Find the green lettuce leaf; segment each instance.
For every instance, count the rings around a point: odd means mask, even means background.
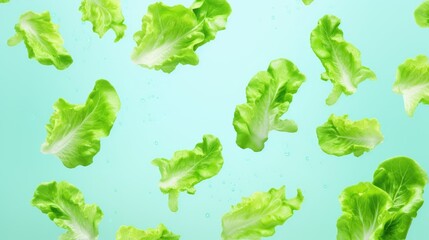
[[[152,69],[161,70],[167,73],[172,72],[179,63],[184,64],[197,65],[199,61],[195,51],[201,45],[215,38],[217,31],[225,29],[226,21],[231,12],[229,4],[224,0],[197,0],[189,9],[181,5],[171,6],[167,6],[162,3],[156,3],[149,6],[147,13],[143,18],[142,23],[142,30],[135,33],[134,38],[137,44],[132,54],[131,58],[137,64]]]
[[[264,147],[264,143],[268,140],[268,135],[271,130],[275,130],[285,132],[296,132],[298,128],[294,121],[280,119],[284,113],[286,113],[292,100],[294,95],[305,80],[305,77],[291,61],[284,59],[278,59],[271,62],[267,71],[261,71],[254,76],[249,83],[246,90],[247,103],[236,106],[233,123],[237,135],[236,144],[242,148],[249,148],[255,151],[261,151]]]
[[[173,156],[171,160],[160,158],[155,159],[151,162],[160,169],[161,177],[159,186],[162,192],[169,195],[169,207],[171,211],[176,212],[178,209],[178,198],[180,192],[185,191],[190,194],[194,194],[195,192],[194,186],[198,183],[214,176],[219,172],[223,165],[223,158],[221,154],[222,146],[218,138],[211,135],[203,135],[203,142],[197,144],[193,150],[185,150],[177,151]]]
[[[358,185],[352,186],[345,189],[340,196],[340,201],[343,213],[337,222],[337,227],[338,231],[337,236],[337,240],[379,240],[383,232],[384,225],[390,217],[388,209],[392,207],[392,201],[388,194],[370,183],[359,183]]]
[[[304,198],[300,190],[298,190],[298,195],[294,198],[290,199],[286,199],[285,192],[285,188],[284,186],[278,189],[271,189],[267,192],[256,192],[247,198],[243,198],[242,202],[232,207],[231,211],[225,214],[222,219],[222,226],[223,230],[222,235],[222,240],[250,239],[255,240],[274,235],[276,226],[281,225],[293,215],[294,210],[299,210]]]
[[[421,27],[429,27],[429,1],[426,0],[415,10],[414,15],[416,23]]]
[[[116,33],[116,37],[115,42],[119,41],[124,35],[126,27],[124,23],[124,19],[120,3],[120,0],[83,0],[79,9],[82,13],[82,21],[90,21],[93,25],[93,31],[98,34],[100,38],[111,28]]]
[[[333,91],[326,100],[326,104],[331,105],[335,103],[342,94],[350,95],[356,92],[359,83],[367,79],[375,79],[376,75],[369,68],[362,66],[360,54],[359,50],[351,44],[345,41],[343,37],[343,32],[339,29],[340,19],[331,15],[326,15],[320,19],[317,26],[311,34],[311,46],[314,52],[320,60],[326,71],[326,72],[321,75],[322,80],[330,80],[333,84]]]
[[[383,141],[383,136],[380,130],[380,125],[376,119],[364,119],[357,121],[353,121],[349,120],[347,115],[339,116],[331,115],[327,122],[321,126],[318,127],[316,131],[320,147],[325,153],[337,156],[343,156],[352,153],[357,157],[361,156],[365,152],[372,150],[377,145]]]
[[[393,86],[393,92],[403,95],[405,109],[407,114],[412,117],[419,103],[429,104],[429,61],[427,57],[423,55],[419,55],[414,59],[408,59],[402,64],[398,68],[396,76],[396,80]]]
[[[5,3],[9,2],[9,0],[0,0],[0,3]]]
[[[29,58],[34,58],[42,64],[47,65],[54,65],[57,69],[61,70],[65,69],[71,65],[73,61],[72,58],[63,46],[63,40],[58,30],[58,25],[52,23],[51,20],[50,13],[46,11],[40,14],[29,11],[21,16],[19,22],[15,25],[16,35],[8,40],[8,46],[15,46],[23,40],[27,48]]]
[[[116,240],[179,240],[181,236],[175,234],[171,232],[162,224],[161,224],[156,228],[154,229],[140,230],[131,226],[121,226],[117,232],[116,236]]]
[[[100,138],[108,136],[115,120],[120,107],[120,100],[113,86],[107,80],[98,80],[93,90],[90,94],[85,104],[71,104],[63,99],[59,99],[54,105],[55,111],[46,127],[48,134],[45,143],[43,143],[41,151],[46,154],[53,154],[60,158],[64,165],[69,168],[73,168],[79,165],[86,166],[92,163],[93,158],[100,148]]]
[[[313,1],[314,0],[302,0],[305,5],[310,5]]]
[[[373,184],[387,192],[393,201],[393,206],[388,210],[393,213],[393,218],[386,225],[382,239],[405,239],[413,218],[416,217],[418,211],[423,204],[423,190],[428,181],[428,177],[424,170],[412,159],[405,157],[396,157],[382,163],[378,168],[374,174]]]
[[[98,226],[103,216],[101,209],[96,204],[86,204],[82,193],[74,186],[66,182],[50,182],[39,185],[34,194],[31,204],[39,209],[44,213],[58,226],[67,230],[60,238],[62,240],[94,240],[98,239]]]

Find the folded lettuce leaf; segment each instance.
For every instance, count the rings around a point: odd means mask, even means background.
[[[185,191],[189,194],[194,194],[196,190],[194,187],[197,183],[214,176],[220,171],[223,165],[222,146],[218,138],[212,135],[203,135],[203,142],[197,144],[193,150],[183,150],[175,152],[171,160],[160,158],[155,159],[151,162],[160,169],[161,177],[159,186],[162,192],[169,195],[169,207],[171,211],[176,212],[178,209],[178,201],[179,193]]]
[[[305,80],[305,77],[291,61],[284,59],[278,59],[271,62],[267,71],[261,71],[254,76],[249,83],[246,90],[247,103],[236,106],[233,123],[237,135],[236,142],[239,147],[243,148],[249,148],[255,151],[262,151],[264,147],[264,143],[267,141],[269,132],[275,130],[285,132],[296,132],[298,128],[294,121],[280,119],[288,110],[294,95]]]
[[[73,61],[71,56],[63,46],[63,39],[58,30],[58,25],[52,23],[51,20],[50,13],[46,11],[40,14],[29,11],[21,16],[19,22],[15,26],[16,34],[8,40],[8,46],[15,46],[23,40],[28,51],[28,58],[35,58],[40,63],[46,65],[54,65],[57,69],[61,70],[65,69],[71,65]]]
[[[429,1],[427,0],[426,0],[415,10],[414,15],[416,23],[421,27],[429,27]]]
[[[39,209],[44,213],[58,226],[67,230],[60,238],[62,240],[98,240],[98,226],[103,216],[101,209],[96,204],[86,204],[82,193],[74,186],[66,182],[58,182],[53,182],[43,183],[39,185],[34,194],[31,204]]]
[[[134,38],[137,44],[131,56],[132,60],[137,64],[147,68],[159,70],[169,73],[173,71],[178,64],[184,64],[197,65],[199,61],[198,57],[195,52],[198,47],[209,41],[214,39],[217,31],[225,29],[227,19],[231,12],[230,5],[224,0],[197,0],[189,9],[181,5],[171,6],[167,6],[160,2],[150,5],[147,12],[142,21],[142,30],[135,33]]]
[[[124,19],[120,3],[120,0],[83,0],[79,9],[82,13],[82,21],[90,21],[93,26],[93,31],[98,34],[100,38],[110,29],[111,29],[115,32],[116,36],[115,42],[119,41],[124,35],[126,27],[124,23]]]
[[[396,80],[393,86],[393,92],[403,95],[405,110],[407,114],[411,117],[414,113],[419,103],[429,104],[429,61],[427,57],[423,55],[419,55],[414,59],[408,59],[402,64],[398,68],[396,76]]]
[[[302,0],[305,5],[310,5],[313,1],[314,0]]]
[[[325,153],[337,156],[344,156],[353,153],[357,158],[365,152],[369,151],[382,142],[384,138],[380,130],[380,123],[375,119],[364,119],[357,121],[353,121],[349,120],[347,115],[339,116],[331,115],[327,122],[321,126],[318,127],[316,131],[320,147]]]
[[[162,224],[161,224],[156,228],[154,229],[140,230],[134,227],[130,226],[121,226],[117,232],[116,235],[116,240],[179,240],[181,236],[175,234],[171,232]]]
[[[46,154],[53,154],[60,158],[63,164],[69,168],[73,168],[79,165],[86,166],[93,162],[93,158],[100,148],[100,138],[108,136],[113,125],[120,107],[120,100],[113,86],[107,80],[98,80],[93,90],[90,94],[85,104],[72,104],[63,99],[59,99],[54,105],[55,111],[46,127],[48,135],[45,142],[42,146],[41,151]]]
[[[333,91],[326,100],[326,104],[331,105],[337,102],[341,94],[350,95],[356,92],[359,83],[367,79],[371,79],[375,80],[376,76],[374,72],[361,64],[361,60],[360,51],[351,44],[345,41],[343,37],[343,33],[341,29],[339,29],[340,19],[332,15],[326,15],[320,19],[317,26],[311,33],[311,46],[315,54],[320,60],[326,71],[326,72],[321,75],[322,80],[330,80],[333,84]]]
[[[295,210],[299,210],[304,198],[300,190],[295,198],[290,199],[286,199],[285,192],[285,186],[278,189],[271,188],[268,192],[256,192],[247,198],[243,198],[242,202],[232,207],[231,211],[225,214],[222,219],[222,239],[225,240],[250,239],[260,239],[263,237],[271,236],[275,234],[275,227],[284,224],[284,222],[292,216]]]

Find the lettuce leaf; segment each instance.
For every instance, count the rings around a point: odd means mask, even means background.
[[[134,38],[137,44],[131,56],[132,60],[137,64],[147,68],[159,70],[169,73],[173,71],[179,63],[184,64],[197,65],[199,61],[198,57],[195,52],[198,47],[209,41],[214,39],[217,32],[224,29],[227,19],[231,12],[230,5],[224,0],[197,0],[189,9],[181,5],[171,6],[167,6],[162,3],[156,3],[149,6],[147,13],[143,18],[142,23],[142,30],[135,33]]]
[[[117,232],[116,236],[116,240],[179,240],[180,236],[173,233],[169,231],[168,230],[163,224],[161,224],[156,228],[154,229],[140,230],[131,226],[121,226]]]
[[[82,21],[90,21],[93,25],[93,31],[98,34],[100,38],[111,28],[115,32],[116,36],[115,42],[119,41],[124,35],[126,27],[124,23],[124,19],[120,3],[120,0],[83,0],[79,9],[82,13]]]
[[[96,204],[86,204],[82,193],[74,186],[66,182],[58,182],[60,183],[54,182],[43,183],[39,185],[34,194],[31,204],[39,209],[44,213],[58,226],[67,230],[60,238],[62,240],[94,240],[98,239],[98,226],[103,216],[101,209]]]
[[[115,120],[120,107],[120,100],[113,86],[107,80],[98,80],[93,90],[90,94],[85,104],[71,104],[63,99],[59,99],[54,105],[55,111],[46,127],[48,135],[45,142],[42,146],[41,151],[46,154],[53,154],[60,158],[63,164],[69,168],[73,168],[79,165],[86,166],[92,163],[93,158],[100,148],[100,138],[108,136]]]
[[[155,159],[151,162],[160,169],[161,177],[159,186],[162,192],[169,195],[169,207],[171,211],[176,212],[178,209],[178,201],[179,193],[185,191],[189,194],[194,194],[195,192],[194,186],[198,183],[214,176],[220,171],[223,165],[223,158],[221,154],[222,146],[218,138],[212,135],[203,135],[203,142],[197,144],[193,150],[185,150],[177,151],[173,156],[171,160],[160,158]]]
[[[300,190],[295,198],[290,199],[286,199],[285,192],[285,186],[278,189],[271,188],[268,192],[256,192],[247,198],[243,198],[242,202],[232,207],[231,211],[225,214],[222,219],[222,226],[223,230],[222,235],[222,239],[226,240],[249,239],[257,239],[274,235],[276,226],[284,224],[284,222],[292,216],[295,210],[299,210],[304,198]]]
[[[380,130],[380,125],[376,119],[364,119],[357,121],[353,121],[349,120],[347,115],[339,116],[331,115],[327,122],[321,126],[318,127],[316,131],[320,147],[325,153],[337,156],[343,156],[352,153],[357,157],[361,156],[365,152],[372,150],[377,145],[382,142],[384,138]]]
[[[419,55],[414,59],[408,59],[402,64],[398,68],[396,76],[396,80],[393,86],[393,92],[403,95],[405,110],[407,114],[411,117],[414,113],[419,103],[429,104],[429,61],[427,57],[423,55]]]
[[[320,60],[326,71],[326,72],[321,75],[322,80],[330,80],[333,84],[333,91],[326,100],[326,105],[333,105],[343,93],[347,95],[350,95],[356,92],[359,83],[367,79],[375,79],[376,75],[369,68],[362,66],[360,54],[359,50],[351,44],[345,41],[343,37],[343,32],[339,29],[340,19],[332,15],[326,15],[320,19],[317,26],[311,33],[311,46],[315,54]]]
[[[271,62],[267,71],[261,71],[254,76],[249,83],[246,90],[247,103],[236,106],[233,123],[237,135],[236,144],[242,148],[249,148],[255,151],[261,151],[264,147],[264,143],[268,140],[268,135],[271,130],[275,130],[285,132],[296,132],[298,128],[294,121],[280,119],[284,113],[288,110],[294,95],[305,80],[305,77],[291,61],[284,59],[278,59]]]
[[[426,0],[415,10],[414,15],[416,23],[421,27],[429,27],[429,1]]]
[[[9,2],[9,0],[0,0],[0,3],[5,3]]]
[[[305,5],[310,5],[313,1],[314,0],[302,0]]]
[[[359,183],[358,185],[352,186],[345,189],[341,195],[340,198],[343,214],[337,221],[337,227],[338,231],[337,238],[339,240],[378,240],[383,232],[384,225],[390,217],[390,214],[388,210],[392,205],[392,201],[387,193],[371,184],[372,183]]]
[[[52,23],[51,20],[50,13],[46,11],[40,14],[29,11],[21,16],[19,22],[15,25],[16,35],[10,38],[8,41],[8,46],[15,46],[23,40],[27,48],[29,58],[35,58],[40,63],[46,65],[54,65],[57,69],[61,70],[65,69],[71,65],[73,61],[72,58],[63,46],[63,40],[58,30],[58,25]]]

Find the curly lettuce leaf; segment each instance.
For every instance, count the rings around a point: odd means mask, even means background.
[[[383,232],[384,226],[390,217],[389,209],[394,204],[388,194],[370,183],[359,183],[358,185],[352,186],[345,189],[340,196],[340,201],[343,214],[337,221],[337,227],[338,231],[337,236],[337,240],[379,240]]]
[[[393,215],[393,216],[385,226],[383,237],[380,239],[405,239],[412,221],[412,219],[416,217],[418,211],[423,204],[423,194],[424,188],[428,181],[428,177],[425,171],[412,159],[405,157],[396,157],[382,163],[377,169],[374,174],[373,184],[383,190],[389,195],[393,202],[393,204],[389,210]]]
[[[233,123],[237,135],[236,144],[242,148],[249,148],[255,151],[262,151],[264,144],[268,139],[268,135],[271,130],[275,130],[285,132],[296,132],[298,128],[294,121],[280,119],[288,110],[294,95],[305,80],[305,77],[291,61],[284,59],[278,59],[271,62],[267,71],[261,71],[252,78],[246,89],[247,103],[236,106]]]
[[[393,86],[393,92],[403,95],[405,110],[407,114],[411,117],[414,113],[419,103],[429,104],[429,61],[427,57],[423,55],[419,55],[414,59],[408,59],[402,64],[398,68],[396,76],[396,80]]]
[[[161,224],[156,228],[154,229],[140,230],[134,227],[130,226],[121,226],[117,232],[116,235],[116,240],[179,240],[181,236],[175,234],[171,232],[162,224]]]
[[[100,38],[110,29],[111,29],[115,32],[116,36],[115,42],[119,41],[124,35],[126,27],[124,23],[124,19],[120,3],[120,0],[83,0],[79,9],[82,13],[82,21],[90,21],[93,26],[93,31],[98,34]]]
[[[322,80],[330,80],[333,84],[333,91],[326,100],[326,104],[331,105],[337,102],[341,94],[350,95],[356,92],[359,83],[367,79],[375,80],[376,76],[374,72],[361,64],[361,60],[360,51],[351,44],[345,41],[343,37],[343,33],[341,29],[339,29],[340,19],[332,15],[326,15],[320,19],[317,26],[311,33],[311,46],[315,54],[320,60],[326,71],[326,72],[321,75]]]
[[[415,20],[417,24],[421,27],[429,27],[429,1],[425,0],[419,7],[417,7],[414,13]]]
[[[98,80],[93,90],[90,94],[85,104],[72,104],[63,99],[59,99],[54,105],[55,111],[46,127],[48,135],[45,142],[42,146],[41,151],[46,154],[53,154],[60,158],[63,164],[69,168],[73,168],[79,165],[86,166],[93,162],[93,158],[100,148],[100,138],[108,136],[115,120],[120,107],[120,100],[113,86],[107,80]]]
[[[193,150],[183,150],[175,152],[171,160],[160,158],[155,159],[151,162],[160,169],[161,177],[159,186],[162,192],[169,195],[169,207],[171,211],[176,212],[178,209],[178,201],[179,193],[185,191],[189,194],[194,194],[195,192],[194,186],[198,183],[214,176],[220,171],[223,165],[222,146],[218,138],[212,135],[203,135],[203,142],[197,144]]]
[[[134,38],[137,44],[131,56],[132,60],[137,64],[150,69],[161,70],[167,73],[172,72],[178,64],[184,64],[197,65],[199,61],[195,51],[201,45],[215,38],[217,31],[225,29],[225,24],[227,19],[231,12],[229,4],[224,0],[197,0],[189,9],[181,5],[171,6],[167,6],[162,3],[156,3],[149,6],[147,13],[143,18],[142,23],[142,30],[135,33]]]
[[[62,240],[98,240],[98,226],[103,216],[101,209],[96,204],[86,204],[82,193],[74,186],[66,182],[58,182],[53,182],[43,183],[39,185],[34,194],[31,204],[39,209],[44,213],[58,226],[67,230],[60,238]]]
[[[71,56],[63,46],[63,40],[58,30],[58,25],[52,23],[51,20],[50,13],[46,11],[40,14],[29,11],[21,16],[19,22],[15,26],[16,34],[7,41],[9,46],[15,46],[23,40],[28,51],[28,58],[35,58],[40,63],[46,65],[54,65],[57,69],[61,70],[65,69],[71,65],[73,61]]]
[[[349,120],[347,115],[339,116],[331,115],[327,122],[321,126],[318,127],[316,131],[320,147],[325,153],[337,156],[344,156],[353,153],[357,158],[365,152],[370,151],[383,141],[384,138],[380,130],[380,125],[376,119],[364,119],[357,121],[353,121]]]
[[[313,1],[314,0],[302,0],[305,5],[310,5]]]
[[[275,231],[275,227],[284,224],[284,222],[292,216],[295,210],[299,210],[304,198],[300,190],[295,198],[290,199],[286,199],[285,192],[285,186],[278,189],[271,188],[268,192],[256,192],[247,198],[243,198],[242,202],[232,207],[231,211],[225,214],[222,219],[222,239],[225,240],[250,239],[259,239],[274,235]]]

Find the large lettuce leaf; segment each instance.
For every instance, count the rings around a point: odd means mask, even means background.
[[[85,104],[71,104],[63,99],[59,99],[54,105],[55,111],[46,127],[48,134],[45,142],[42,146],[42,152],[46,154],[53,154],[59,157],[65,166],[69,168],[73,168],[79,165],[87,166],[92,163],[93,158],[100,148],[100,138],[108,136],[115,120],[120,107],[120,100],[113,86],[107,80],[98,80],[93,90],[90,94]]]
[[[57,69],[61,70],[65,69],[71,65],[73,61],[72,58],[63,46],[63,40],[58,30],[58,25],[52,23],[51,20],[50,13],[46,11],[40,14],[29,11],[21,16],[19,22],[15,25],[16,35],[8,40],[8,46],[15,46],[23,40],[27,48],[29,58],[34,58],[42,64],[47,65],[54,65]]]
[[[214,176],[219,172],[223,165],[222,146],[218,138],[211,135],[203,135],[203,142],[197,144],[193,150],[183,150],[175,152],[171,160],[162,158],[154,159],[152,163],[159,168],[161,175],[160,188],[163,193],[169,194],[169,207],[171,211],[176,212],[178,209],[178,198],[180,192],[185,191],[190,194],[194,194],[195,192],[194,186],[198,183]]]
[[[134,227],[130,226],[121,226],[117,232],[116,236],[116,240],[179,240],[181,236],[175,234],[171,232],[162,224],[161,224],[156,228],[154,229],[140,230]]]
[[[274,235],[276,226],[284,224],[285,221],[292,216],[295,210],[299,210],[304,198],[300,190],[298,190],[298,195],[294,198],[290,199],[286,199],[285,192],[285,188],[284,186],[278,189],[271,189],[267,192],[256,192],[247,198],[243,198],[242,202],[232,207],[231,211],[225,214],[222,219],[222,226],[223,230],[222,235],[222,239],[226,240],[249,239],[255,240]]]
[[[353,121],[349,120],[347,115],[339,116],[331,115],[327,122],[321,126],[318,127],[316,131],[320,146],[323,151],[328,154],[339,156],[347,155],[353,153],[356,157],[360,156],[365,152],[372,150],[375,146],[382,142],[384,138],[380,130],[380,125],[376,119],[364,119],[357,121]]]
[[[294,121],[280,119],[284,113],[288,110],[294,95],[305,80],[305,77],[291,61],[284,59],[278,59],[271,62],[267,71],[261,71],[252,78],[246,89],[247,103],[236,106],[233,123],[237,136],[236,143],[242,148],[249,148],[255,151],[261,151],[264,147],[264,143],[268,140],[268,135],[271,130],[275,130],[285,132],[297,132],[297,126]]]
[[[419,55],[414,59],[408,59],[402,64],[398,68],[396,76],[396,80],[393,86],[393,92],[403,95],[405,110],[409,116],[413,116],[414,113],[419,103],[429,104],[429,61],[427,57],[423,55]]]
[[[375,79],[376,75],[369,68],[362,66],[360,54],[359,50],[351,44],[345,41],[343,37],[343,32],[339,29],[340,19],[335,16],[330,15],[326,15],[320,19],[317,26],[311,33],[311,46],[314,52],[320,60],[326,71],[326,72],[321,75],[322,80],[330,80],[333,84],[333,91],[326,100],[326,104],[330,105],[334,104],[342,94],[350,95],[356,92],[359,83],[367,79]]]
[[[416,23],[421,27],[429,27],[429,1],[427,0],[426,0],[415,10],[414,15]]]
[[[392,201],[387,193],[371,184],[372,183],[359,183],[358,185],[352,186],[345,189],[341,195],[340,198],[343,214],[337,221],[337,227],[338,231],[337,238],[339,240],[379,240],[383,232],[384,225],[390,217],[390,214],[388,210],[392,205]]]
[[[66,182],[50,182],[39,185],[34,194],[31,204],[39,209],[44,213],[58,226],[67,230],[60,238],[62,240],[94,240],[98,239],[98,226],[103,216],[101,209],[96,204],[86,204],[82,193],[74,186]]]
[[[162,3],[156,3],[149,6],[147,13],[143,18],[142,23],[142,30],[135,33],[134,38],[137,44],[132,54],[132,60],[137,64],[152,69],[161,70],[168,73],[172,72],[178,64],[184,64],[197,65],[199,61],[195,51],[201,45],[215,38],[217,31],[225,29],[226,21],[232,10],[226,0],[197,0],[189,9],[181,5],[171,6],[167,6]]]
[[[120,3],[120,0],[83,0],[79,9],[82,13],[82,21],[90,21],[93,25],[93,31],[98,34],[100,38],[111,28],[116,33],[116,37],[115,42],[119,41],[124,35],[126,27],[124,23],[124,19]]]

